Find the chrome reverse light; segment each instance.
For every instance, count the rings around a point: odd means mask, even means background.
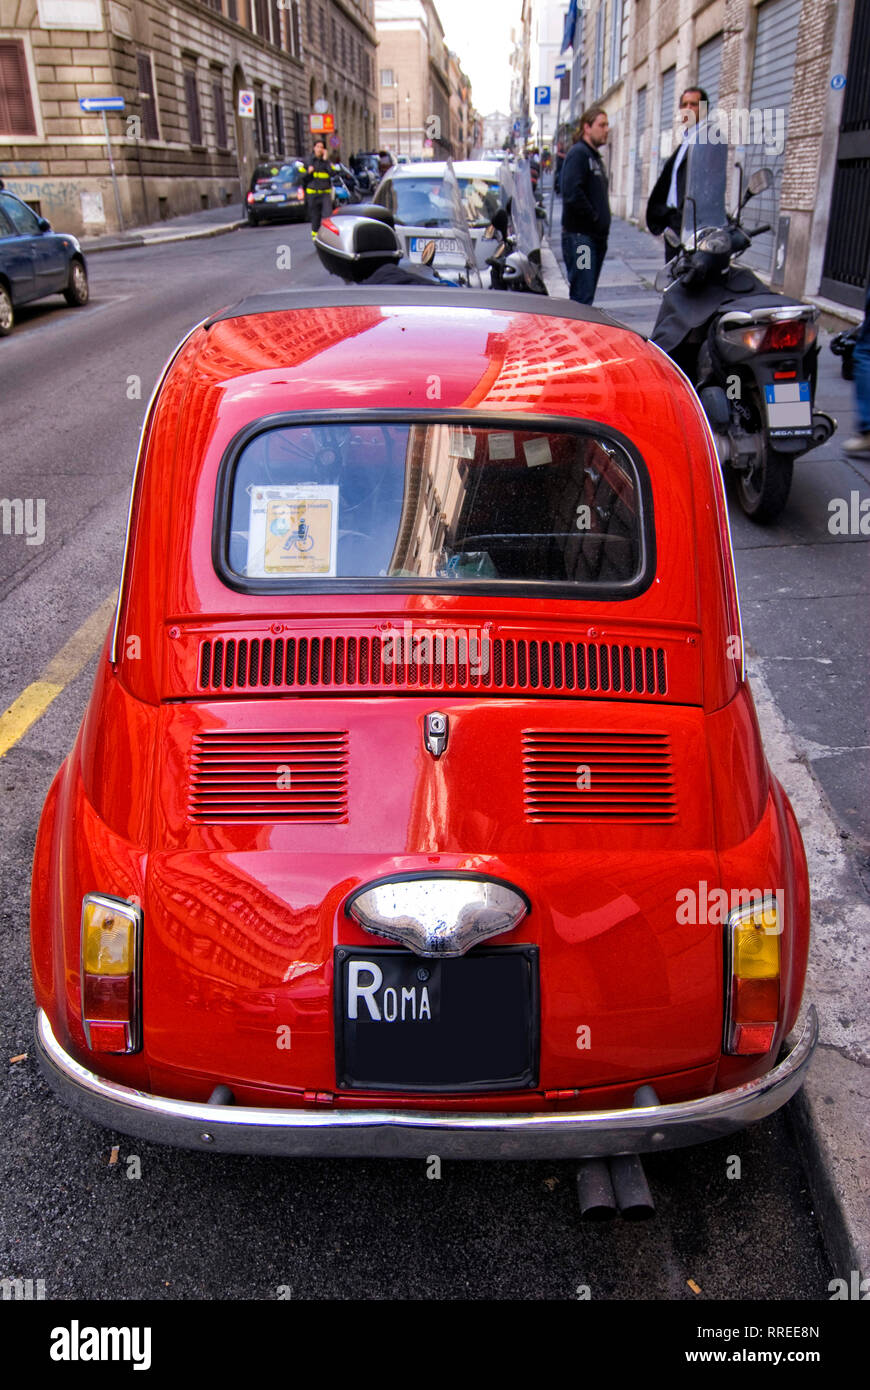
[[[461,956],[478,943],[495,935],[512,931],[530,910],[526,897],[508,884],[493,879],[452,877],[445,875],[428,875],[372,884],[357,892],[347,905],[347,911],[366,931],[405,946],[420,956],[444,958]]]

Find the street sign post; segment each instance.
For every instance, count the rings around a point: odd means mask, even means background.
[[[541,85],[534,88],[534,105],[539,114],[539,155],[542,159],[543,145],[543,123],[544,111],[550,106],[551,96],[551,89],[549,85]]]
[[[552,228],[552,222],[555,191],[555,179],[558,156],[558,147],[562,99],[568,97],[570,80],[565,63],[556,63],[555,68],[555,77],[558,83],[557,111],[552,154],[552,177],[549,216],[549,223]]]
[[[309,120],[310,130],[312,134],[330,134],[334,132],[335,128],[335,117],[333,113],[327,112],[325,113],[313,113],[309,115]]]
[[[108,96],[104,97],[79,97],[79,106],[87,114],[101,114],[109,166],[113,187],[119,230],[124,231],[124,223],[119,190],[111,145],[107,115],[109,111],[121,113],[125,110],[125,98],[118,96]]]

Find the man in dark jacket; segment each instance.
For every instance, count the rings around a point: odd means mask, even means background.
[[[315,237],[323,218],[328,216],[333,207],[332,188],[332,166],[326,155],[326,147],[324,142],[319,139],[314,142],[313,158],[309,162],[307,168],[306,190],[309,219],[311,223],[311,236]]]
[[[646,212],[647,230],[660,236],[669,225],[679,236],[681,230],[688,163],[686,157],[689,145],[701,117],[702,105],[705,118],[708,107],[708,95],[702,88],[688,88],[680,96],[679,109],[683,129],[680,141],[666,162],[648,200]],[[671,246],[665,241],[665,262],[677,254],[677,248]]]
[[[603,108],[593,107],[582,114],[580,121],[580,137],[568,152],[561,171],[562,217],[562,249],[572,300],[582,304],[592,304],[606,249],[611,218],[608,196],[608,181],[603,162],[598,152],[608,138],[608,118]]]

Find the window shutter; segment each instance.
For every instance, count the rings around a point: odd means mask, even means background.
[[[186,69],[184,73],[184,79],[190,143],[196,145],[202,145],[202,126],[197,87],[196,76],[192,70]]]
[[[30,91],[23,41],[19,40],[0,40],[0,135],[36,135],[37,131]]]

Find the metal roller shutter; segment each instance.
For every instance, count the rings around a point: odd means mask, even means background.
[[[676,68],[675,65],[662,74],[659,113],[659,145],[658,172],[660,172],[676,143],[675,127],[676,107],[675,90]]]
[[[750,109],[771,112],[778,123],[772,128],[781,134],[786,131],[793,84],[799,20],[802,0],[767,0],[759,7],[750,100]],[[756,239],[742,260],[766,273],[771,272],[779,207],[779,200],[785,157],[784,149],[777,154],[765,150],[763,142],[746,146],[743,163],[745,179],[756,169],[767,166],[774,171],[774,183],[768,191],[752,200],[748,210],[747,225],[769,222],[774,230]]]
[[[709,100],[709,109],[711,110],[718,105],[722,57],[722,35],[719,34],[698,48],[698,85],[707,92]]]
[[[647,90],[645,86],[636,92],[635,121],[635,157],[633,187],[633,211],[635,216],[640,216],[642,192],[643,140],[646,127]]]

